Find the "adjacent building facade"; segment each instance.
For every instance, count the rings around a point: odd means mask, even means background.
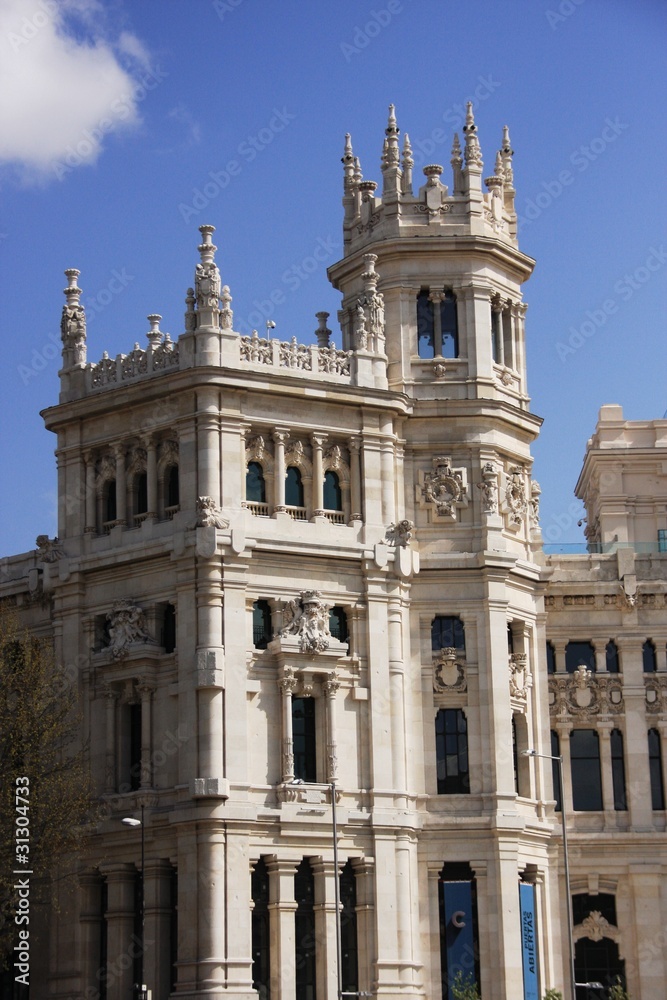
[[[58,442],[59,537],[39,536],[36,552],[6,559],[2,590],[33,629],[53,638],[56,654],[80,697],[91,771],[103,812],[74,886],[63,889],[33,966],[35,996],[124,1000],[144,981],[155,999],[220,997],[321,1000],[347,994],[451,999],[455,973],[475,979],[485,1000],[532,1000],[568,982],[567,909],[560,831],[562,798],[569,824],[578,974],[589,979],[625,975],[634,1000],[655,1000],[667,980],[660,929],[667,924],[664,770],[667,683],[666,556],[657,551],[667,529],[667,421],[629,425],[616,407],[604,407],[577,489],[587,505],[590,555],[544,556],[539,525],[540,486],[531,477],[531,447],[541,422],[528,408],[522,287],[535,263],[518,249],[511,147],[507,129],[486,179],[471,107],[461,142],[454,136],[451,185],[432,164],[416,191],[409,138],[401,143],[393,108],[384,134],[381,187],[364,177],[348,136],[344,154],[344,255],[328,272],[341,297],[335,346],[326,313],[317,313],[316,345],[235,333],[231,295],[216,265],[212,226],[202,226],[193,287],[187,290],[184,332],[173,340],[151,315],[147,347],[88,363],[79,271],[67,270],[60,401],[43,413]],[[551,754],[564,755],[565,788],[553,790]]]

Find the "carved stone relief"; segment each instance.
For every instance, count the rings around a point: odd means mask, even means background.
[[[423,483],[418,489],[417,498],[423,503],[434,506],[436,516],[456,520],[456,508],[467,506],[468,500],[465,468],[452,468],[451,461],[448,457],[437,456],[432,459],[432,472],[424,474]]]
[[[109,649],[114,659],[120,659],[128,654],[130,646],[135,643],[155,643],[153,637],[147,632],[144,613],[140,606],[127,598],[114,603],[112,610],[106,617],[109,624]]]
[[[302,652],[320,652],[328,648],[330,639],[329,622],[329,605],[322,598],[320,592],[311,590],[306,590],[301,593],[299,598],[287,602],[283,612],[285,624],[278,634],[281,636],[294,635],[299,637],[299,644]]]
[[[226,529],[229,525],[229,521],[223,515],[221,510],[215,503],[212,497],[198,497],[196,502],[197,520],[196,524],[200,527],[211,526],[221,529]]]
[[[464,663],[457,658],[457,650],[453,647],[446,647],[441,649],[433,659],[434,672],[433,687],[435,692],[450,692],[463,693],[467,691],[467,683]]]
[[[549,677],[550,715],[569,715],[582,720],[589,720],[604,714],[615,715],[623,710],[623,693],[622,682],[616,677],[598,676],[582,664],[571,674]]]

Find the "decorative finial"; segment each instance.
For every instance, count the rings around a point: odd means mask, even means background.
[[[501,150],[504,175],[504,180],[508,189],[513,189],[513,171],[512,160],[514,153],[511,147],[511,143],[508,126],[503,126],[503,136]]]
[[[466,123],[463,129],[466,137],[465,154],[466,167],[468,168],[472,166],[482,168],[482,159],[481,152],[477,136],[477,128],[475,124],[473,110],[472,102],[467,102]]]
[[[212,241],[212,235],[216,228],[211,225],[202,225],[198,228],[202,236],[202,242],[198,247],[201,259],[196,267],[195,276],[195,291],[197,306],[200,312],[204,309],[217,311],[219,308],[220,288],[221,283],[219,270],[215,262],[215,252],[218,248]]]
[[[476,129],[473,110],[473,103],[469,101],[466,106],[466,123],[463,130],[466,135],[469,133],[474,133]]]
[[[383,141],[383,144],[381,160],[382,170],[386,169],[389,163],[388,141],[386,137]]]
[[[503,172],[502,155],[499,150],[496,154],[495,165],[494,170],[494,174],[501,179],[503,179]]]
[[[399,151],[398,140],[399,130],[397,124],[395,113],[395,108],[392,103],[389,107],[389,114],[387,127],[385,130],[385,139],[382,158],[383,168],[389,168],[398,167],[399,161]]]
[[[159,345],[162,339],[162,333],[159,328],[160,322],[162,318],[161,314],[151,314],[147,316],[147,318],[150,324],[150,330],[146,335],[149,342],[149,346],[154,349]]]
[[[331,330],[327,328],[327,320],[330,314],[325,311],[316,312],[316,317],[318,321],[318,327],[315,332],[317,339],[317,344],[319,349],[328,348],[330,345]]]
[[[399,131],[395,114],[395,108],[394,104],[389,104],[389,111],[388,124],[385,131],[387,136],[393,135],[398,136]]]
[[[458,133],[455,131],[451,153],[451,163],[453,167],[460,167],[462,164],[462,158],[461,147]]]
[[[402,168],[403,172],[402,185],[402,193],[408,195],[412,195],[412,169],[414,165],[414,159],[412,153],[412,149],[408,133],[405,133],[403,146],[402,159]]]
[[[361,183],[363,179],[363,175],[359,157],[355,155],[354,160],[354,181],[357,186]]]
[[[74,365],[86,363],[86,319],[85,310],[79,301],[82,291],[77,284],[77,279],[80,274],[79,269],[69,268],[64,272],[69,282],[63,293],[66,297],[66,304],[63,308],[61,319],[61,336],[63,344],[63,369]]]
[[[354,182],[354,157],[350,134],[346,132],[344,154],[341,159],[344,169],[344,193],[348,193]]]

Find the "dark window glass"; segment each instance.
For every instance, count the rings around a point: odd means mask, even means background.
[[[442,882],[470,882],[472,906],[473,955],[464,954],[465,972],[470,973],[476,982],[480,982],[479,955],[479,939],[476,882],[474,874],[468,862],[446,862],[441,870],[438,888],[440,928],[441,986],[442,1000],[454,1000],[451,984],[454,980],[458,966],[448,968],[448,946],[455,931],[451,923],[447,924],[445,917],[445,902]]]
[[[609,996],[608,989],[616,983],[619,976],[621,983],[625,983],[624,969],[626,963],[620,958],[617,944],[607,937],[597,942],[585,937],[577,941],[575,947],[575,978],[578,983],[601,982],[604,990],[586,988],[578,986],[576,990],[576,1000],[600,1000],[604,997]]]
[[[301,473],[297,467],[291,466],[287,470],[285,485],[285,501],[286,505],[296,507],[304,507],[304,497]]]
[[[594,895],[583,893],[577,893],[572,896],[573,920],[575,926],[581,924],[592,911],[599,911],[604,918],[613,926],[617,926],[615,895],[608,893],[601,893]]]
[[[573,806],[575,811],[597,811],[602,809],[602,795],[599,744],[598,733],[594,730],[573,730],[570,735],[570,745],[572,780]]]
[[[342,989],[344,993],[357,993],[359,989],[356,899],[356,879],[352,863],[348,860],[343,869],[340,876],[341,930],[341,948],[342,966],[341,971]]]
[[[614,798],[614,809],[617,811],[623,811],[627,810],[625,777],[623,735],[619,729],[613,729],[610,735],[610,744],[612,767],[613,790]]]
[[[453,647],[462,652],[465,652],[465,639],[463,623],[459,617],[443,616],[436,616],[433,621],[431,631],[432,645],[432,649],[436,651],[445,648]]]
[[[457,309],[456,297],[451,290],[446,290],[440,306],[442,345],[440,352],[443,358],[455,358],[459,356]]]
[[[500,358],[500,346],[502,334],[501,323],[502,318],[501,313],[494,309],[491,310],[492,331],[492,359],[494,363],[498,363]]]
[[[131,704],[129,707],[129,746],[130,784],[132,792],[138,790],[140,786],[141,774],[141,748],[142,736],[141,713],[141,704]]]
[[[514,713],[512,716],[512,738],[513,764],[515,791],[516,795],[520,794],[518,748],[516,718]]]
[[[514,653],[514,641],[512,629],[510,623],[507,626],[507,633],[508,653]]]
[[[644,673],[651,673],[657,671],[657,661],[655,645],[651,639],[647,639],[643,644],[642,650],[643,662],[643,669]]]
[[[166,653],[170,653],[174,651],[176,644],[176,617],[174,605],[168,604],[164,606],[162,636],[162,644]]]
[[[137,869],[134,874],[133,932],[135,941],[141,941],[142,947],[133,949],[130,953],[133,957],[133,981],[137,983],[143,982],[143,953],[144,933],[142,915],[142,908],[144,900],[143,893],[143,871]]]
[[[658,552],[667,552],[667,529],[658,529]]]
[[[307,782],[316,782],[315,702],[313,698],[307,697],[293,697],[292,702],[292,712],[294,759],[294,767],[295,777]]]
[[[170,879],[170,939],[169,943],[170,961],[170,987],[171,993],[175,991],[177,981],[178,945],[178,874],[176,868],[172,868]]]
[[[605,647],[606,659],[606,668],[609,673],[618,673],[620,668],[618,648],[613,640],[609,640]]]
[[[347,642],[349,637],[346,612],[341,606],[333,606],[329,612],[329,629],[332,636],[342,642]]]
[[[562,792],[560,776],[560,765],[558,760],[552,760],[552,780],[556,811],[562,811]],[[551,756],[557,758],[561,757],[560,750],[560,740],[557,732],[552,730],[551,733]]]
[[[596,668],[595,661],[595,650],[592,642],[580,641],[572,641],[567,644],[565,651],[565,664],[567,672],[574,673],[581,664],[585,666],[594,673]]]
[[[116,520],[117,516],[116,480],[112,479],[107,482],[105,490],[104,503],[104,521],[111,521]]]
[[[270,606],[266,600],[259,600],[254,602],[253,607],[253,644],[256,649],[265,649],[271,640],[272,633],[271,612]]]
[[[136,480],[136,513],[141,514],[146,513],[148,508],[147,487],[147,473],[143,472],[137,475]]]
[[[314,902],[314,880],[312,870],[308,859],[304,858],[298,867],[295,877],[295,899],[297,906],[295,917],[295,960],[296,1000],[316,1000],[316,948]]]
[[[665,810],[665,805],[663,773],[661,753],[661,738],[658,729],[651,729],[648,733],[649,763],[652,803],[652,810]]]
[[[249,462],[246,474],[246,500],[251,502],[266,503],[266,489],[262,466],[256,462]]]
[[[423,289],[419,294],[417,298],[417,323],[418,353],[420,358],[428,359],[435,357],[434,334],[434,308],[433,304],[429,299],[429,291]]]
[[[325,510],[342,511],[342,493],[337,473],[332,470],[327,470],[324,477],[323,492],[323,502]]]
[[[172,465],[167,468],[165,480],[166,480],[166,507],[176,506],[180,503],[179,494],[179,470],[177,465]]]
[[[252,916],[252,969],[253,989],[259,993],[261,1000],[270,1000],[270,940],[269,917],[269,877],[264,859],[260,858],[254,866],[251,877],[251,894],[253,903]]]
[[[437,794],[466,794],[470,792],[467,735],[467,724],[463,711],[459,709],[440,709],[437,714],[435,723],[437,778]]]
[[[103,878],[101,888],[100,917],[101,915],[99,940],[100,962],[99,987],[99,994],[100,1000],[107,1000],[107,980],[108,944],[108,882]]]
[[[551,642],[547,642],[546,645],[547,674],[556,674],[556,663],[555,648]]]

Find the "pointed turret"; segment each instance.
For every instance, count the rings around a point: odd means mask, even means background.
[[[463,162],[460,142],[458,133],[455,131],[451,154],[451,163],[453,175],[453,188],[452,193],[455,195],[463,193],[463,185],[462,168]]]
[[[399,199],[401,174],[398,137],[399,133],[395,113],[395,108],[393,104],[389,106],[388,122],[385,132],[385,138],[383,146],[382,164],[383,182],[383,200],[387,206],[397,203]]]
[[[77,284],[77,279],[80,274],[79,269],[71,268],[64,271],[68,281],[68,286],[63,290],[66,297],[66,303],[63,307],[61,321],[61,336],[63,344],[62,357],[64,370],[86,363],[86,319],[84,307],[79,303],[82,291]]]
[[[196,267],[195,276],[195,293],[197,308],[199,316],[198,328],[209,325],[217,327],[220,309],[220,298],[221,284],[220,273],[215,262],[215,254],[217,247],[212,241],[212,236],[216,228],[211,225],[203,225],[198,228],[202,236],[202,243],[197,247],[201,258]]]
[[[502,144],[500,152],[501,154],[504,173],[504,180],[507,190],[514,191],[513,176],[513,169],[512,160],[514,151],[511,149],[511,145],[508,126],[504,126]]]
[[[467,102],[466,123],[463,129],[466,138],[465,151],[465,155],[466,171],[471,167],[479,168],[480,175],[483,163],[481,152],[477,135],[477,128],[475,124],[473,110],[472,102]]]
[[[354,179],[354,157],[350,133],[345,133],[345,140],[344,154],[341,160],[343,164],[344,174],[344,194],[350,194]]]
[[[402,168],[403,174],[402,179],[401,190],[404,195],[412,196],[412,171],[414,164],[414,159],[412,153],[412,149],[408,133],[405,133],[403,146],[402,161]]]

